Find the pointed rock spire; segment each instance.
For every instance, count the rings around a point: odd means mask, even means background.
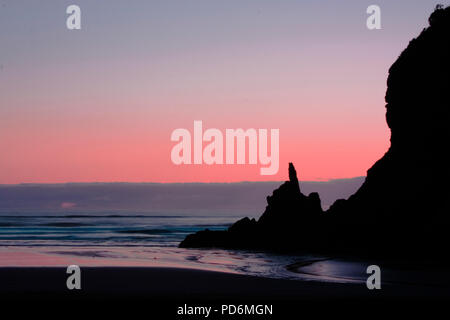
[[[290,162],[289,165],[289,180],[292,185],[297,186],[298,190],[299,193],[300,191],[299,182],[297,176],[296,170],[292,162]]]

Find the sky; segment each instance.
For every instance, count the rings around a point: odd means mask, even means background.
[[[250,0],[135,1],[98,0],[44,1],[0,0],[0,184],[80,182],[220,182],[286,180],[288,162],[294,162],[300,179],[316,181],[363,176],[368,168],[388,150],[390,133],[385,121],[385,94],[388,69],[411,39],[419,34],[437,3],[449,3],[424,0],[368,1],[299,0],[283,1]],[[193,132],[193,120],[201,120],[205,129],[263,128],[280,130],[280,169],[276,175],[260,176],[260,165],[174,165],[170,156],[174,143],[169,139],[173,130],[183,127]],[[375,3],[381,7],[381,30],[370,30],[366,27],[367,7]],[[81,7],[81,30],[68,30],[66,9],[71,3]]]

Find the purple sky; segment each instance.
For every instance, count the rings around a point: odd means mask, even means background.
[[[384,97],[388,69],[411,39],[427,26],[427,19],[438,2],[421,0],[371,1],[315,1],[311,0],[293,1],[205,1],[40,1],[2,0],[0,7],[0,183],[92,181],[211,182],[254,180],[285,180],[288,161],[294,162],[302,180],[317,180],[361,176],[386,151],[389,144],[389,132],[384,119]],[[259,176],[259,166],[175,166],[170,160],[170,133],[177,128],[192,128],[193,120],[201,120],[207,128],[280,128],[280,170],[277,176]],[[82,9],[82,29],[77,31],[66,30],[66,7],[74,2]],[[371,3],[381,6],[382,30],[366,29],[366,9]]]

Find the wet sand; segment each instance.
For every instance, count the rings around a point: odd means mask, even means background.
[[[363,300],[380,299],[401,299],[416,298],[425,299],[448,298],[448,286],[424,286],[384,284],[381,290],[368,290],[365,284],[357,283],[337,283],[266,278],[220,272],[196,270],[192,269],[146,267],[85,267],[81,269],[81,290],[67,290],[66,283],[68,275],[65,268],[59,267],[5,267],[0,269],[0,294],[12,298],[16,297],[20,299],[37,296],[44,299],[46,295],[56,295],[62,299],[70,299],[75,297],[88,299],[92,297],[117,298],[134,296],[163,299],[181,298],[215,300],[224,298],[243,299],[271,299],[276,300],[293,299],[308,300],[341,299],[346,298]]]
[[[253,316],[224,315],[219,313],[224,304],[243,305],[257,305],[266,304],[273,307],[273,316],[256,316],[260,319],[301,319],[303,315],[312,312],[316,318],[327,318],[341,314],[347,319],[354,318],[362,319],[364,314],[383,316],[388,308],[391,315],[397,310],[398,314],[404,316],[405,312],[410,312],[420,305],[426,305],[426,312],[448,304],[449,296],[448,287],[430,286],[383,285],[381,290],[368,290],[365,284],[357,283],[338,283],[265,278],[219,272],[189,269],[148,267],[85,267],[81,269],[81,290],[68,290],[66,286],[67,275],[64,267],[2,267],[0,271],[0,302],[2,311],[10,310],[36,314],[42,314],[59,319],[68,314],[108,316],[121,317],[136,315],[145,319],[204,319],[204,317],[183,317],[176,314],[181,306],[210,306],[215,312],[213,319],[249,319]]]

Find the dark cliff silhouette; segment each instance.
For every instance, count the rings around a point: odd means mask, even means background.
[[[226,231],[221,232],[203,231],[188,236],[179,246],[188,247],[256,248],[282,250],[309,250],[337,252],[374,252],[378,254],[395,255],[442,252],[450,243],[450,216],[449,204],[450,188],[448,184],[450,179],[450,62],[450,7],[438,6],[429,19],[429,27],[424,29],[418,37],[412,40],[389,70],[386,97],[386,120],[391,132],[391,146],[384,156],[371,167],[361,188],[347,200],[339,199],[326,211],[322,211],[318,194],[312,192],[308,197],[301,193],[294,166],[289,163],[289,180],[279,187],[267,200],[268,204],[265,211],[258,221],[245,218],[237,222]]]

